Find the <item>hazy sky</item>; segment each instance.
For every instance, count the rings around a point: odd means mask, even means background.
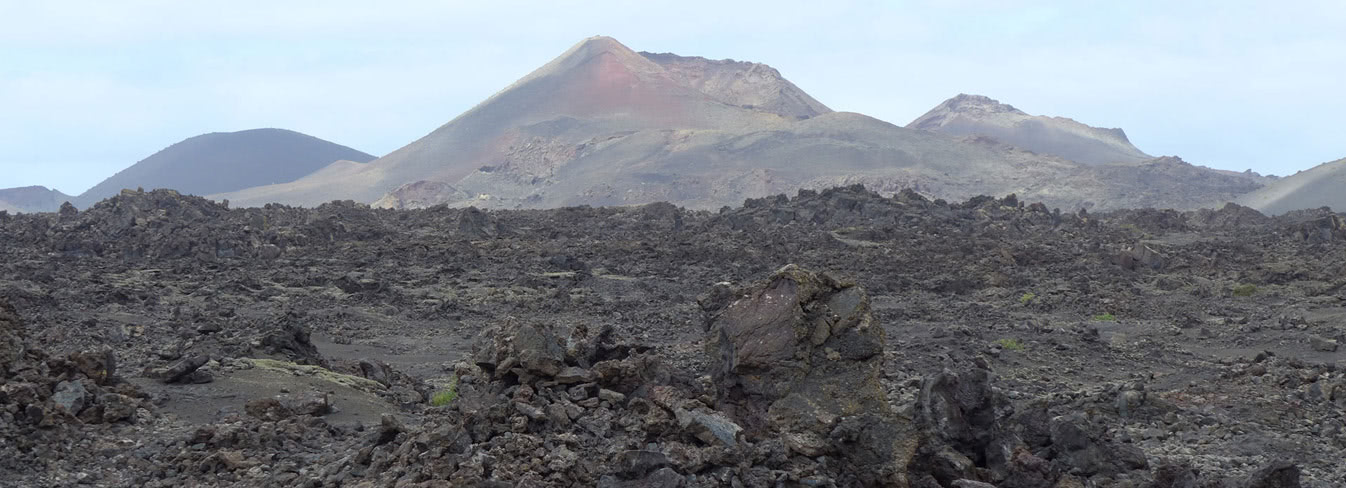
[[[944,1],[793,2],[444,1],[94,1],[26,2],[0,0],[0,188],[41,183],[74,194],[169,145],[200,133],[270,127],[293,129],[380,156],[415,140],[587,37],[610,34],[633,49],[766,62],[832,109],[861,112],[902,126],[957,92],[984,94],[1031,113],[1070,117],[1090,125],[1123,128],[1141,150],[1220,168],[1286,174],[1346,156],[1346,2],[1193,1],[1069,2]]]

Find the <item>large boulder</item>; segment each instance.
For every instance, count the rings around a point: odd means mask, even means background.
[[[507,234],[501,227],[498,222],[487,213],[475,207],[467,207],[460,212],[457,223],[458,233],[470,239],[491,239]]]
[[[473,360],[475,365],[490,373],[497,375],[513,372],[517,367],[522,371],[537,376],[550,378],[560,374],[566,366],[566,351],[561,337],[550,324],[535,324],[510,321],[500,325],[489,327],[478,338],[473,347]]]
[[[298,364],[303,364],[327,367],[328,363],[311,340],[311,334],[305,323],[306,319],[302,314],[291,311],[284,314],[276,323],[273,330],[264,336],[260,341],[264,353],[275,356],[283,357]]]
[[[867,292],[856,283],[789,265],[762,282],[737,290],[724,306],[712,311],[709,321],[714,360],[713,371],[720,410],[730,414],[750,438],[781,438],[792,451],[810,457],[833,456],[850,465],[849,472],[863,473],[857,481],[866,485],[905,486],[907,467],[915,453],[918,440],[912,423],[897,416],[888,404],[879,380],[884,346],[883,329],[872,319]]]

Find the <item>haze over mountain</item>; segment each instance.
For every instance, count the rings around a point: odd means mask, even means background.
[[[1054,155],[1085,164],[1134,163],[1153,158],[1132,145],[1122,129],[1095,128],[1065,117],[1032,116],[1012,106],[984,96],[959,94],[936,107],[907,125],[908,128],[934,131],[954,135],[975,135],[989,137],[1037,153]]]
[[[290,182],[340,160],[359,165],[372,160],[373,156],[350,148],[290,130],[267,128],[230,132],[210,133],[188,138],[156,153],[106,179],[71,201],[78,207],[88,207],[127,188],[170,188],[186,194],[205,195],[233,191],[260,185]]]
[[[0,211],[7,211],[13,213],[22,212],[31,213],[56,211],[62,203],[70,200],[70,196],[58,191],[41,186],[27,186],[12,188],[0,189]]]
[[[252,207],[272,202],[312,206],[336,199],[352,199],[394,209],[442,204],[508,208],[540,208],[573,205],[619,205],[666,201],[699,209],[741,203],[745,198],[860,182],[883,193],[909,188],[937,197],[953,199],[1013,193],[1067,209],[1148,206],[1190,208],[1226,200],[1257,188],[1261,183],[1245,176],[1193,166],[1175,158],[1152,159],[1130,145],[1120,131],[1096,129],[1064,119],[1035,118],[984,97],[956,97],[906,129],[862,114],[834,112],[763,64],[635,52],[611,38],[593,36],[424,137],[369,164],[338,162],[292,182],[211,195]],[[962,135],[954,129],[974,126],[1011,128],[999,136],[1039,135],[1013,142],[986,135]],[[1096,164],[1115,158],[1125,166]]]
[[[1293,210],[1329,207],[1338,212],[1346,210],[1346,157],[1283,178],[1260,189],[1238,198],[1238,203],[1251,207],[1269,215],[1279,215]]]

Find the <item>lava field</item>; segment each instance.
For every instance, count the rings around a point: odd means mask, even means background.
[[[950,203],[905,192],[889,197],[852,187],[751,200],[717,212],[685,210],[672,205],[484,211],[472,208],[384,210],[344,201],[313,208],[238,208],[166,190],[127,191],[87,209],[0,217],[0,486],[713,487],[1333,487],[1346,481],[1346,217],[1324,209],[1270,217],[1233,204],[1214,211],[1131,210],[1097,214],[1056,210],[1009,196]]]

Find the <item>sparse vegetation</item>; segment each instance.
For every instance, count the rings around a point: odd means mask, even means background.
[[[1247,297],[1252,295],[1257,292],[1257,287],[1252,284],[1241,284],[1234,287],[1232,291],[1233,295],[1237,297]]]
[[[456,389],[457,385],[457,379],[455,376],[447,387],[436,392],[432,397],[430,402],[432,406],[439,407],[445,406],[456,400],[458,394]]]
[[[1026,305],[1032,302],[1036,298],[1035,294],[1031,292],[1027,292],[1022,295],[1019,300],[1021,304]]]
[[[1104,313],[1093,316],[1093,321],[1106,322],[1112,322],[1116,321],[1116,316],[1109,312]]]
[[[1004,350],[1021,351],[1026,347],[1019,340],[1012,338],[1003,338],[996,341]]]
[[[246,360],[256,369],[287,373],[296,376],[309,376],[321,379],[360,391],[373,392],[385,389],[383,385],[376,381],[367,378],[335,372],[319,366],[298,364],[293,362],[262,358],[250,358]]]

